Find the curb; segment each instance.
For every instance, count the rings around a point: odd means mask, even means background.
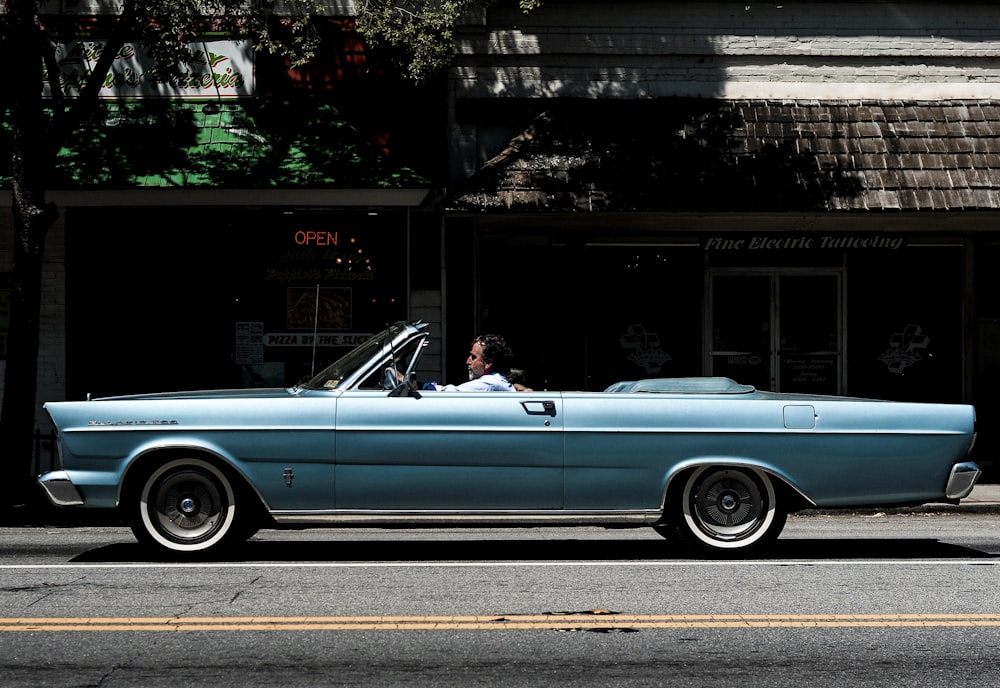
[[[800,515],[819,514],[829,515],[858,514],[867,515],[884,514],[888,515],[893,514],[971,513],[980,514],[1000,514],[1000,484],[976,485],[971,494],[957,504],[943,502],[939,503],[931,503],[908,507],[888,507],[884,508],[872,507],[867,507],[852,509],[808,509],[795,513]]]

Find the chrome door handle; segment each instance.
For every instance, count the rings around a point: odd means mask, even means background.
[[[522,401],[521,404],[525,411],[529,415],[542,415],[556,417],[556,405],[554,401]]]

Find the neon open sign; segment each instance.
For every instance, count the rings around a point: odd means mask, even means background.
[[[338,246],[338,233],[336,232],[309,230],[297,230],[294,235],[294,240],[297,245],[310,246]]]

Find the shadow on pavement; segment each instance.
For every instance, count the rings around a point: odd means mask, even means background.
[[[72,562],[103,563],[191,561],[208,562],[420,562],[530,561],[535,562],[573,561],[714,560],[727,561],[730,557],[702,556],[659,541],[564,539],[553,540],[446,541],[429,539],[420,541],[393,541],[323,540],[284,542],[252,540],[234,547],[223,555],[217,553],[209,557],[169,557],[134,543],[113,544],[87,551],[73,558]],[[748,557],[735,556],[733,560],[903,560],[979,558],[996,560],[1000,555],[929,539],[794,539],[777,542],[767,550]]]

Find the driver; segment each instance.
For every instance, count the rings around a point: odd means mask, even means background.
[[[458,385],[440,385],[431,382],[424,388],[439,391],[515,391],[514,386],[508,381],[509,366],[512,359],[512,351],[503,338],[495,334],[479,335],[472,343],[466,363],[470,380]]]

